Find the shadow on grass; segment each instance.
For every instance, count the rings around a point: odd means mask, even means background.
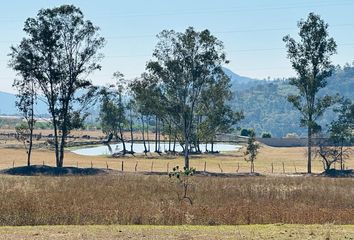
[[[61,167],[61,168],[43,165],[35,165],[31,166],[27,166],[17,167],[6,169],[0,171],[1,174],[15,175],[22,176],[63,176],[68,175],[70,176],[77,175],[81,176],[86,175],[93,175],[106,174],[107,170],[103,169],[91,168],[87,168],[65,167]]]

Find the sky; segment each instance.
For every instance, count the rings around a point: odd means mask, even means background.
[[[285,45],[281,38],[288,34],[297,39],[297,22],[301,19],[305,19],[310,12],[318,13],[328,23],[330,36],[334,38],[338,45],[337,54],[332,59],[334,64],[342,65],[354,62],[354,0],[249,0],[245,1],[237,0],[128,0],[103,0],[99,1],[89,0],[66,1],[60,0],[13,0],[2,2],[0,10],[0,91],[13,92],[12,83],[16,75],[8,66],[10,46],[17,45],[25,35],[22,30],[25,20],[29,17],[34,17],[40,8],[50,8],[64,4],[72,4],[80,8],[84,14],[86,19],[91,20],[95,25],[100,27],[100,33],[106,40],[106,45],[103,51],[105,57],[101,62],[102,70],[90,76],[94,84],[103,85],[113,82],[112,76],[115,71],[121,71],[129,80],[138,77],[143,72],[147,61],[152,58],[152,53],[157,41],[156,35],[164,29],[172,29],[176,31],[183,31],[190,26],[199,31],[207,29],[220,40],[224,43],[225,51],[230,62],[226,67],[240,75],[260,79],[287,78],[295,75],[286,56]]]

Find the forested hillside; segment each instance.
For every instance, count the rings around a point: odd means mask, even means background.
[[[236,78],[232,80],[235,96],[231,103],[234,109],[243,109],[246,118],[239,124],[243,128],[254,128],[259,136],[263,132],[271,132],[273,136],[282,137],[289,133],[296,133],[303,136],[306,134],[305,128],[299,127],[299,114],[287,100],[287,95],[296,91],[295,88],[289,85],[287,80],[262,81],[258,81],[256,85],[254,81],[249,81],[248,87],[244,81],[240,86]],[[325,89],[321,90],[320,94],[326,94],[333,95],[338,94],[354,100],[354,66],[347,65],[343,67],[337,67],[333,75],[328,80],[328,85]],[[328,110],[319,122],[323,128],[336,117],[332,110]]]

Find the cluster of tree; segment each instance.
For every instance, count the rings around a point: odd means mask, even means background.
[[[175,153],[176,142],[182,146],[185,159],[185,167],[189,169],[189,156],[191,152],[201,153],[200,143],[211,143],[211,152],[215,152],[213,147],[217,134],[230,132],[232,128],[244,115],[240,112],[233,111],[228,103],[232,97],[230,78],[223,72],[222,65],[227,63],[223,48],[223,44],[207,30],[199,32],[189,27],[185,32],[163,31],[158,35],[159,40],[153,55],[155,59],[147,63],[146,71],[142,76],[125,85],[123,77],[118,81],[116,95],[119,97],[115,100],[103,97],[100,117],[104,132],[112,136],[117,136],[116,131],[121,135],[117,139],[123,142],[123,154],[127,153],[122,132],[124,126],[129,125],[132,142],[133,138],[133,118],[140,122],[143,141],[146,153],[150,151],[148,139],[149,127],[151,121],[155,122],[155,152],[161,153],[160,143],[161,134],[168,139],[168,152]],[[130,97],[124,100],[122,97],[123,91],[128,92]]]
[[[105,42],[98,32],[100,29],[84,18],[83,13],[73,5],[65,5],[51,9],[42,9],[35,18],[26,19],[24,30],[27,35],[18,46],[11,47],[10,66],[18,73],[19,79],[15,80],[14,85],[18,91],[17,107],[22,113],[27,123],[26,128],[18,131],[32,136],[35,121],[34,108],[38,95],[42,96],[47,105],[52,120],[56,161],[58,167],[63,167],[64,151],[67,137],[71,129],[81,127],[91,98],[99,95],[101,104],[100,117],[103,132],[108,135],[107,144],[114,137],[123,143],[123,154],[134,153],[132,143],[130,151],[126,150],[124,132],[129,126],[132,142],[134,119],[141,122],[145,153],[151,150],[145,146],[145,133],[148,142],[150,119],[155,119],[155,151],[160,153],[159,144],[161,133],[168,135],[169,142],[180,143],[184,150],[185,167],[189,169],[189,152],[194,151],[201,152],[199,145],[201,141],[213,143],[217,134],[230,131],[233,125],[243,117],[242,113],[233,111],[227,103],[231,100],[230,79],[222,70],[222,65],[228,62],[223,51],[223,44],[207,30],[199,32],[190,27],[183,33],[165,30],[158,35],[159,40],[153,55],[155,59],[148,62],[146,72],[141,77],[128,84],[120,73],[114,73],[116,83],[111,86],[102,88],[94,87],[87,78],[90,73],[101,68],[98,63],[102,56],[99,52]],[[29,138],[28,165],[30,161],[32,141],[31,137]],[[77,92],[82,89],[86,89],[86,95],[78,97]],[[78,101],[80,108],[73,107]]]

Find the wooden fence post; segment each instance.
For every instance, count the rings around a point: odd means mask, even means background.
[[[220,169],[221,173],[223,173],[223,170],[219,162],[218,165]]]
[[[151,172],[153,172],[154,162],[152,160],[151,168]]]
[[[205,160],[204,167],[204,172],[206,172],[207,166],[207,164]]]
[[[121,164],[121,170],[123,173],[124,169],[124,161],[122,161]]]
[[[273,162],[271,164],[271,173],[274,173],[274,169]]]
[[[107,160],[106,163],[106,168],[109,169],[109,166]]]
[[[93,164],[91,160],[91,168],[93,168]]]
[[[284,162],[282,162],[283,169],[283,173],[285,173],[285,169]]]
[[[238,174],[240,166],[239,161],[237,167],[236,171]]]
[[[169,172],[169,161],[167,164],[167,175]]]
[[[78,160],[77,162],[77,169],[79,167]]]
[[[15,160],[13,160],[13,169],[15,166]]]
[[[135,169],[135,173],[137,170],[138,162],[136,162]]]

